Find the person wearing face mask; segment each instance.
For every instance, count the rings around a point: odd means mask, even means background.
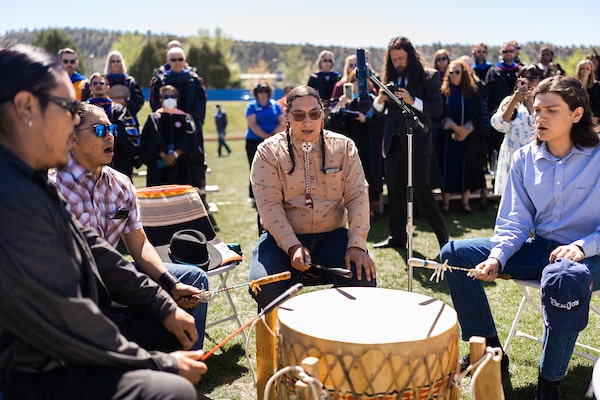
[[[160,88],[159,93],[161,107],[149,115],[147,120],[142,130],[141,149],[140,161],[147,165],[147,186],[154,186],[166,184],[189,184],[193,186],[193,171],[203,163],[202,151],[196,135],[196,125],[192,116],[178,108],[178,90],[169,84]]]

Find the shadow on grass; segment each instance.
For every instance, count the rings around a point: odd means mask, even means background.
[[[205,393],[210,393],[216,388],[225,384],[229,384],[240,378],[249,372],[246,361],[244,348],[242,344],[238,343],[226,348],[221,352],[215,354],[207,359],[208,371],[203,377],[199,386],[200,390]]]

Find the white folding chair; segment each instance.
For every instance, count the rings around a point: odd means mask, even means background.
[[[210,290],[222,289],[227,287],[227,281],[229,274],[242,260],[242,256],[232,250],[217,237],[201,198],[199,190],[189,185],[165,185],[152,187],[138,188],[136,195],[140,213],[140,218],[149,241],[155,246],[163,245],[170,243],[171,236],[177,231],[185,229],[196,229],[204,234],[208,242],[214,246],[220,253],[223,260],[220,267],[207,271],[208,277],[218,277],[218,287]],[[229,321],[234,321],[241,329],[242,325],[234,302],[229,291],[223,291],[230,308],[230,313],[223,318],[205,323],[207,328]],[[246,332],[242,331],[245,341]]]
[[[541,313],[540,298],[539,292],[540,288],[540,281],[532,280],[524,280],[510,279],[518,285],[522,293],[522,297],[504,346],[504,351],[507,352],[514,337],[518,336],[541,342],[541,338],[529,333],[519,330],[519,323],[525,309],[526,305],[529,305]],[[600,348],[596,348],[579,342],[576,342],[576,348],[573,353],[592,361],[598,360],[598,356],[595,356],[589,353],[594,352],[600,354]],[[590,311],[600,315],[600,309],[592,303],[590,303]],[[600,290],[592,292],[592,296],[600,295]],[[577,347],[587,350],[588,353],[577,350]],[[532,293],[536,293],[538,295],[532,298]],[[533,292],[535,290],[538,292]]]

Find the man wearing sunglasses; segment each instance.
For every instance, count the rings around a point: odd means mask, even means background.
[[[105,75],[97,72],[90,77],[90,96],[87,100],[88,103],[102,107],[110,120],[116,126],[115,135],[115,147],[114,156],[111,164],[116,170],[125,174],[131,179],[134,167],[138,168],[142,165],[139,160],[140,154],[140,136],[138,123],[127,107],[114,101],[109,95],[110,85],[108,80]]]
[[[77,71],[79,64],[77,54],[74,49],[68,48],[63,48],[58,51],[58,59],[59,61],[67,72],[75,90],[76,94],[76,99],[81,102],[82,98],[82,91],[85,86],[87,82],[87,78],[83,75]]]
[[[139,270],[164,287],[173,297],[179,306],[187,309],[194,318],[185,313],[177,312],[159,324],[154,317],[132,307],[123,312],[122,308],[103,310],[118,325],[125,336],[146,348],[171,351],[180,347],[202,349],[206,317],[207,305],[190,296],[202,293],[202,289],[208,289],[208,281],[206,273],[198,267],[179,264],[163,264],[158,254],[147,238],[140,221],[134,187],[128,177],[108,166],[114,154],[115,142],[115,127],[101,108],[82,102],[79,111],[80,121],[70,139],[71,143],[70,160],[66,168],[50,170],[49,177],[67,200],[67,209],[73,213],[82,225],[96,229],[100,235],[116,249],[121,238]],[[197,331],[197,337],[194,333],[174,336],[170,332],[184,332]],[[161,299],[150,299],[152,303]]]
[[[516,61],[518,53],[517,47],[514,41],[509,41],[502,44],[501,49],[499,53],[501,60],[489,69],[486,75],[485,81],[489,96],[488,99],[488,107],[490,115],[496,112],[502,100],[513,93],[517,80],[518,74],[520,67]],[[491,127],[488,143],[487,155],[490,167],[496,163],[501,144],[504,138],[504,134]]]

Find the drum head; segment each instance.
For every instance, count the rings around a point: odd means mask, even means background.
[[[390,289],[359,287],[344,287],[310,292],[291,299],[279,307],[278,316],[280,324],[309,336],[332,341],[359,344],[412,342],[434,337],[456,327],[457,319],[455,310],[443,302],[421,294]]]

